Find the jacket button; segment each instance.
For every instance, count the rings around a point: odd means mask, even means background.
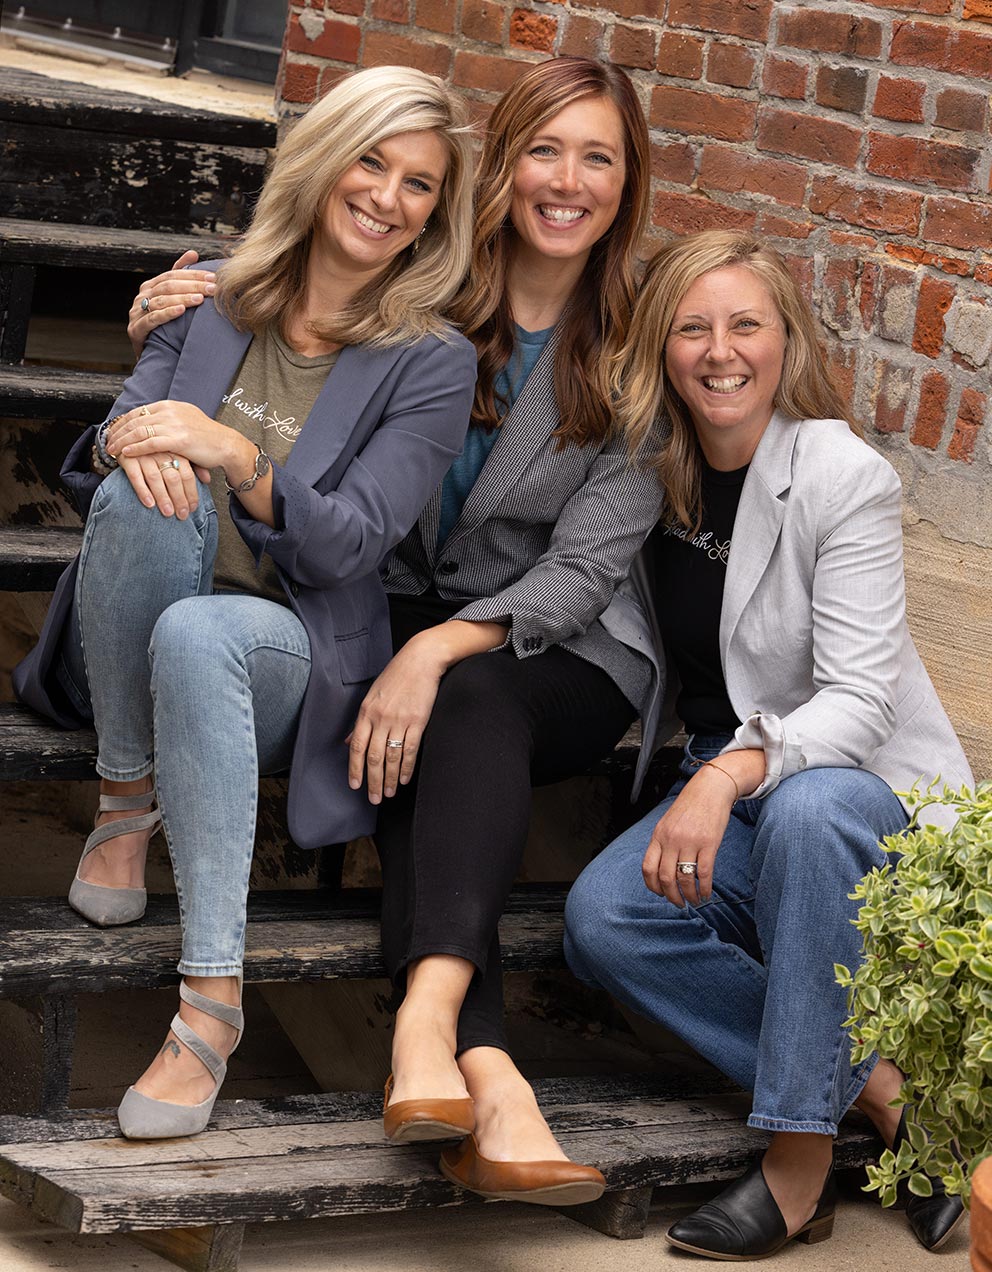
[[[543,643],[543,637],[538,636],[533,639],[533,648],[540,648]]]
[[[452,575],[460,570],[457,562],[451,561],[447,561],[440,564],[437,568],[437,572],[446,575]]]
[[[291,580],[289,584],[289,588],[291,595],[296,599],[299,595],[299,585],[295,580]]]
[[[799,760],[798,766],[800,770],[806,769],[807,765],[807,758],[803,754]]]

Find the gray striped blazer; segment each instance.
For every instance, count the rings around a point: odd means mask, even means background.
[[[632,467],[624,440],[617,437],[600,446],[559,445],[553,433],[560,422],[554,387],[554,361],[558,338],[554,332],[502,426],[498,438],[446,542],[437,550],[442,491],[438,487],[414,528],[398,546],[386,569],[386,591],[416,596],[433,587],[441,597],[467,601],[455,617],[473,621],[496,621],[511,624],[509,643],[519,659],[534,656],[555,643],[605,670],[639,711],[646,703],[651,687],[651,663],[637,649],[640,636],[626,644],[611,635],[598,620],[658,515],[661,497],[655,476]]]

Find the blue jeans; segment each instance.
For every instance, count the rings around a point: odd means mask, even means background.
[[[253,852],[259,775],[288,769],[310,667],[309,639],[302,624],[290,608],[258,596],[212,592],[212,573],[217,544],[217,515],[208,488],[199,484],[199,507],[183,522],[140,504],[123,472],[117,470],[100,484],[87,519],[72,613],[62,648],[60,680],[81,711],[92,715],[98,736],[97,772],[113,781],[133,780],[152,773],[174,869],[183,930],[181,973],[204,976],[239,975],[243,959],[246,899]]]
[[[857,907],[847,896],[866,872],[888,860],[879,838],[904,831],[908,817],[889,787],[875,775],[859,769],[813,768],[790,776],[764,799],[737,801],[716,858],[712,898],[703,904],[687,890],[684,910],[647,890],[640,867],[653,827],[700,764],[720,752],[727,738],[693,738],[687,747],[680,778],[664,802],[604,850],[581,874],[566,903],[565,954],[576,977],[601,987],[639,1014],[668,1027],[740,1086],[754,1093],[748,1125],[763,1130],[837,1134],[837,1125],[871,1074],[877,1055],[852,1068],[849,1039],[841,1025],[847,1015],[846,992],[834,982],[834,962],[854,968],[862,958],[861,936],[851,924]]]

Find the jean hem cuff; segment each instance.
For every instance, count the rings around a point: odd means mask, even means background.
[[[751,1113],[747,1120],[747,1124],[749,1128],[775,1132],[822,1134],[836,1137],[838,1132],[836,1123],[828,1121],[796,1121],[785,1119],[768,1117]]]
[[[862,1092],[881,1057],[876,1051],[859,1065],[854,1072],[850,1085],[845,1093],[845,1109],[850,1109]]]
[[[199,963],[181,959],[177,967],[179,974],[183,976],[222,977],[228,976],[235,977],[242,977],[242,965],[238,963]]]
[[[103,764],[98,760],[95,765],[98,776],[106,780],[118,782],[139,780],[152,774],[154,770],[154,764],[150,761],[138,768],[123,770],[115,769]]]

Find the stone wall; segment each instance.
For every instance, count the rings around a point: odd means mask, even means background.
[[[754,227],[786,254],[829,332],[836,373],[876,446],[898,467],[906,492],[909,599],[913,631],[978,770],[992,776],[992,662],[992,435],[988,421],[992,338],[992,202],[990,198],[989,95],[992,90],[992,0],[873,0],[814,0],[809,5],[756,0],[536,0],[292,0],[278,91],[283,113],[295,113],[353,68],[399,61],[448,78],[464,93],[480,123],[525,64],[561,53],[610,58],[630,71],[648,115],[653,141],[653,215],[645,254],[669,236],[712,225]]]

